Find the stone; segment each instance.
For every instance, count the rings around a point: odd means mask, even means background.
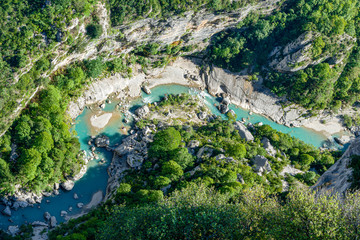
[[[235,129],[238,130],[239,134],[240,134],[241,138],[245,139],[247,141],[253,141],[254,139],[254,138],[250,131],[249,131],[245,125],[238,121],[237,120],[234,124]]]
[[[201,167],[200,166],[196,166],[195,168],[187,172],[185,172],[191,176],[193,176],[196,172],[201,170]]]
[[[150,95],[151,93],[151,91],[148,86],[143,86],[142,89],[146,94]]]
[[[11,210],[9,206],[6,206],[4,210],[2,212],[3,215],[8,216],[10,217],[12,214]]]
[[[198,118],[201,120],[205,120],[207,116],[207,113],[205,112],[201,112],[198,114]]]
[[[80,208],[81,208],[85,205],[84,204],[80,202],[81,203],[77,203],[77,207]]]
[[[128,163],[130,167],[134,168],[136,167],[140,167],[142,164],[144,160],[145,159],[141,156],[136,154],[129,154],[127,157],[127,163]]]
[[[202,158],[211,157],[213,153],[214,149],[209,147],[203,146],[205,147],[200,148],[196,155],[196,156],[198,159]]]
[[[31,225],[34,226],[38,227],[39,226],[46,227],[49,225],[44,222],[40,221],[34,221],[34,223],[33,221]]]
[[[135,110],[135,114],[140,118],[142,118],[146,116],[150,111],[149,107],[147,105],[143,105],[145,106],[139,107],[139,108]]]
[[[43,215],[44,219],[47,221],[49,221],[51,217],[50,213],[49,212],[45,212]]]
[[[50,197],[51,195],[51,193],[49,192],[43,192],[42,195],[46,197]]]
[[[62,210],[60,213],[61,217],[64,217],[68,214],[67,211]]]
[[[57,190],[59,189],[60,185],[59,183],[54,183],[54,189]]]
[[[55,195],[59,195],[60,194],[59,190],[54,190],[53,193]]]
[[[286,166],[285,166],[281,172],[278,174],[281,176],[285,176],[285,174],[290,174],[288,175],[295,176],[297,174],[303,174],[304,172],[300,170],[295,168],[294,166],[288,165]]]
[[[265,137],[261,140],[261,144],[262,143],[264,148],[267,152],[269,155],[274,156],[275,156],[276,152],[276,150],[271,144],[269,139]]]
[[[241,183],[241,184],[245,184],[245,182],[241,174],[237,174],[237,181]]]
[[[55,216],[51,216],[50,220],[50,224],[49,224],[51,228],[52,228],[56,227],[57,223],[56,217]]]
[[[104,135],[100,136],[95,139],[95,143],[96,147],[105,147],[109,146],[110,142],[110,141],[109,137],[108,137]]]
[[[14,237],[16,235],[20,232],[19,226],[17,225],[13,226],[9,226],[8,229],[8,233],[12,236]]]
[[[68,210],[70,212],[74,209],[70,206]]]
[[[220,112],[222,113],[220,114],[224,114],[229,110],[228,105],[222,104],[223,103],[219,104],[219,108],[218,106]]]
[[[73,182],[75,181],[69,180],[66,181],[62,183],[61,182],[61,186],[64,190],[68,191],[71,191],[73,188],[75,183]]]
[[[75,192],[73,196],[73,197],[75,200],[79,198],[77,194]]]
[[[104,109],[106,105],[105,104],[105,103],[101,104],[99,107],[102,109]]]
[[[254,171],[261,174],[265,172],[269,172],[272,171],[271,167],[269,163],[268,159],[263,156],[259,155],[256,155],[251,161],[253,165]]]
[[[200,142],[197,140],[193,140],[189,141],[189,142],[187,146],[190,148],[195,148],[200,146]]]

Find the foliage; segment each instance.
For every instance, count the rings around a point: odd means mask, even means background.
[[[86,26],[86,33],[90,38],[95,39],[99,38],[101,36],[102,32],[102,26],[99,24],[98,24],[92,23],[94,24],[90,24]]]

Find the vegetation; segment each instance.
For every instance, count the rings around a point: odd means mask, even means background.
[[[189,10],[197,11],[202,8],[205,8],[214,11],[227,11],[243,7],[250,3],[254,3],[258,0],[227,1],[229,0],[197,0],[193,1],[185,0],[180,1],[172,0],[148,0],[144,1],[130,0],[109,0],[110,7],[111,13],[111,21],[113,26],[118,26],[124,23],[146,17],[152,18],[157,17],[169,17],[175,15],[180,15]]]
[[[210,48],[209,55],[212,62],[221,67],[227,68],[233,71],[240,71],[246,69],[252,74],[259,73],[265,77],[265,85],[280,96],[286,95],[292,101],[310,109],[321,109],[328,108],[338,110],[343,105],[355,103],[359,95],[359,60],[358,45],[354,47],[347,62],[347,51],[344,44],[339,43],[343,34],[359,38],[357,26],[359,7],[359,3],[349,0],[340,2],[335,0],[327,1],[319,1],[315,0],[305,1],[289,0],[277,11],[269,16],[262,16],[256,13],[250,14],[244,21],[240,22],[237,29],[221,33],[215,37]],[[293,73],[273,70],[269,63],[280,56],[273,53],[274,49],[279,46],[284,46],[306,32],[314,34],[312,45],[307,55],[313,61],[320,61],[320,64],[311,65],[304,69]],[[332,59],[338,59],[340,54],[344,55],[343,60],[346,64],[345,68],[339,63],[334,69]],[[298,66],[289,66],[294,68],[301,67],[302,62]],[[264,67],[269,67],[264,71]]]
[[[293,190],[285,197],[270,195],[262,189],[257,187],[236,196],[231,196],[219,192],[202,184],[191,184],[184,189],[175,191],[168,197],[156,204],[152,203],[132,207],[121,205],[109,209],[106,205],[87,216],[75,220],[71,220],[68,224],[56,229],[50,233],[50,239],[167,239],[171,238],[182,239],[276,239],[355,239],[359,237],[358,229],[359,203],[359,193],[348,194],[344,201],[337,200],[336,196],[330,197],[325,195],[318,197],[314,193],[307,190]],[[66,232],[67,236],[63,237]]]

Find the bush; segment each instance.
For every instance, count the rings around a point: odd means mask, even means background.
[[[100,37],[103,31],[102,26],[99,24],[90,24],[86,26],[86,32],[89,37],[93,39],[95,39]]]

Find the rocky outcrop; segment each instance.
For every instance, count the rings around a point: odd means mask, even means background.
[[[140,118],[142,118],[146,116],[148,113],[149,115],[150,110],[148,106],[147,105],[143,105],[145,106],[139,107],[139,108],[135,110],[135,114]]]
[[[342,51],[324,52],[318,56],[314,56],[313,49],[314,41],[322,35],[316,32],[309,31],[302,34],[296,39],[283,47],[276,47],[271,53],[269,57],[273,59],[269,65],[274,69],[281,72],[294,72],[305,69],[310,65],[315,65],[326,60],[331,58],[330,63],[337,64],[341,62],[345,57],[348,51],[355,45],[356,39],[346,34],[336,37],[332,41],[335,46],[339,49],[343,46],[345,47]],[[326,36],[322,36],[323,39]]]
[[[240,121],[236,121],[234,124],[235,129],[238,131],[240,136],[247,141],[253,141],[254,139],[253,135],[251,133],[244,124],[243,125]]]
[[[263,143],[263,147],[267,152],[268,154],[272,156],[275,156],[276,152],[276,150],[271,144],[269,139],[265,137],[261,140],[262,145]]]
[[[252,162],[254,171],[260,175],[262,175],[264,173],[271,172],[272,170],[269,162],[267,158],[263,156],[259,155],[257,155],[250,161]]]
[[[75,181],[69,180],[66,181],[61,183],[61,187],[65,190],[67,191],[71,191],[73,188],[75,183],[73,182]]]
[[[95,139],[95,146],[98,147],[105,147],[109,146],[110,142],[110,141],[109,137],[108,137],[104,135],[100,136]]]
[[[350,187],[352,182],[351,182],[353,171],[349,166],[351,162],[351,156],[356,155],[360,155],[360,138],[356,138],[351,144],[340,159],[325,172],[318,180],[318,181],[312,188],[317,191],[321,193],[331,192],[335,193],[336,192],[341,194],[346,192]]]
[[[12,236],[14,237],[15,236],[19,233],[20,233],[20,230],[18,225],[14,225],[16,226],[9,226],[8,229],[8,233]]]
[[[56,227],[57,223],[56,217],[55,216],[51,216],[50,220],[50,224],[49,224],[51,228],[52,228]]]
[[[256,113],[267,116],[276,122],[290,126],[300,126],[308,122],[307,118],[301,117],[307,110],[298,106],[290,105],[284,108],[281,106],[280,102],[286,101],[286,99],[278,97],[262,85],[263,78],[262,80],[260,77],[258,81],[249,81],[249,73],[246,71],[238,73],[233,73],[223,69],[212,66],[203,76],[209,93],[213,95],[226,94],[228,95],[232,103]]]
[[[11,210],[9,206],[6,206],[4,210],[2,212],[3,215],[8,216],[10,217],[12,214]]]

